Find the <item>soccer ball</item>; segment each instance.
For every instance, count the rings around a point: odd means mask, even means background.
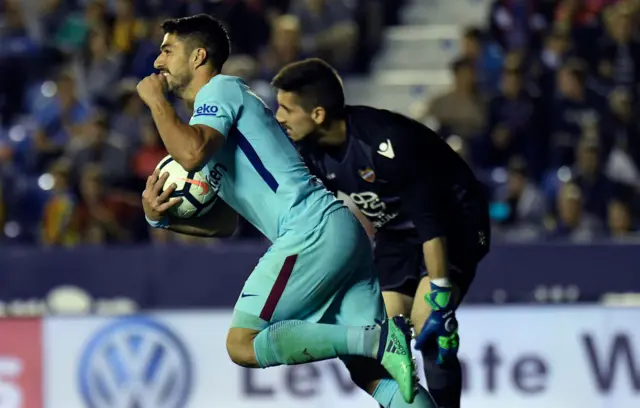
[[[188,218],[201,216],[211,209],[218,197],[217,192],[208,183],[203,175],[199,172],[188,172],[169,155],[162,159],[156,168],[160,170],[160,176],[168,171],[169,175],[162,189],[168,188],[173,182],[178,186],[171,197],[183,197],[182,202],[169,210],[169,215],[179,218]]]

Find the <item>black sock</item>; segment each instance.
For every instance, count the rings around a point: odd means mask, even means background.
[[[462,372],[460,363],[457,357],[443,365],[437,365],[436,363],[438,352],[437,344],[434,342],[429,345],[422,354],[423,358],[425,375],[427,381],[428,389],[439,408],[459,408],[462,388]]]

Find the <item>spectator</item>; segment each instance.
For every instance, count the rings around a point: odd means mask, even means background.
[[[80,192],[82,200],[78,213],[79,223],[83,237],[83,241],[96,244],[116,243],[129,241],[132,237],[132,229],[126,227],[134,224],[135,213],[133,208],[122,198],[105,188],[103,176],[104,172],[97,166],[89,164],[83,168],[80,183]]]
[[[111,129],[115,135],[119,135],[120,139],[117,143],[127,150],[135,150],[141,143],[141,139],[143,124],[147,122],[149,118],[148,110],[138,95],[136,89],[136,81],[123,80],[119,85],[120,93],[118,99],[117,107],[113,114],[111,122]]]
[[[547,22],[538,9],[539,7],[538,2],[533,2],[525,0],[495,0],[491,6],[489,27],[493,38],[497,40],[506,51],[517,50],[539,49],[540,34],[547,27]]]
[[[223,2],[219,11],[213,13],[221,16],[225,22],[229,31],[233,49],[235,53],[243,54],[256,55],[261,48],[266,44],[269,37],[269,23],[265,15],[265,9],[261,0],[228,0]]]
[[[73,165],[72,173],[75,180],[80,180],[83,170],[87,165],[92,164],[98,165],[103,175],[103,181],[111,185],[121,185],[129,175],[128,157],[122,146],[118,141],[121,137],[113,133],[109,128],[109,123],[105,114],[96,114],[89,122],[85,128],[83,140],[84,145],[79,147],[78,150],[69,154],[72,159]]]
[[[302,31],[302,49],[304,54],[317,56],[326,60],[339,69],[349,69],[353,60],[358,37],[358,29],[353,20],[352,12],[346,5],[343,0],[293,0],[290,13],[298,17]]]
[[[609,96],[609,116],[601,123],[600,132],[603,136],[602,138],[606,161],[606,174],[612,181],[631,185],[640,186],[640,125],[634,118],[634,112],[637,108],[633,106],[629,93],[621,89],[616,89]]]
[[[262,53],[260,59],[260,64],[262,68],[262,72],[261,77],[269,82],[281,68],[286,65],[297,60],[303,59],[301,39],[301,28],[299,19],[292,15],[282,15],[273,20],[271,38],[266,48]]]
[[[549,102],[548,98],[553,96],[556,85],[556,73],[565,61],[567,57],[571,52],[571,40],[569,35],[565,32],[556,28],[551,31],[545,38],[542,49],[536,61],[536,70],[537,84],[546,102]]]
[[[585,127],[596,125],[600,122],[604,106],[600,102],[597,97],[586,88],[587,71],[584,65],[578,61],[569,61],[560,68],[557,79],[558,83],[557,93],[554,99],[550,132],[552,155],[552,166],[557,167],[574,164],[574,148],[581,136]]]
[[[133,156],[132,161],[132,169],[138,185],[143,186],[148,176],[153,172],[160,161],[167,155],[167,151],[162,144],[162,142],[153,122],[148,120],[141,125],[141,137],[142,143]]]
[[[597,140],[586,137],[579,142],[577,147],[576,162],[574,169],[573,181],[579,187],[581,191],[583,207],[585,211],[598,217],[605,219],[607,210],[606,209],[607,203],[614,193],[614,184],[608,179],[603,170],[601,152]]]
[[[106,4],[105,0],[97,0],[91,1],[83,12],[80,10],[65,10],[67,5],[53,5],[57,0],[48,1],[47,10],[44,15],[51,30],[55,30],[54,41],[57,47],[64,53],[69,55],[83,48],[90,30],[107,30],[110,28],[108,22]],[[59,25],[54,22],[57,15],[63,22]]]
[[[32,74],[38,69],[36,60],[40,52],[38,44],[30,37],[25,14],[19,2],[12,0],[0,5],[0,31],[0,38],[2,42],[0,57],[0,123],[8,124],[19,114],[23,101],[23,89],[27,85]]]
[[[596,53],[597,49],[594,45],[602,35],[602,30],[600,17],[601,13],[607,5],[614,3],[617,0],[561,0],[556,10],[555,21],[556,26],[565,31],[571,33],[572,41],[575,45],[578,54],[591,65],[597,57]]]
[[[76,64],[76,72],[77,84],[84,87],[87,98],[94,103],[104,106],[108,106],[114,102],[115,96],[114,89],[117,89],[116,85],[121,75],[122,61],[121,55],[116,52],[112,52],[109,45],[109,40],[107,32],[103,30],[92,30],[89,36],[89,40],[83,55]]]
[[[533,99],[529,93],[525,90],[523,74],[520,69],[506,67],[503,73],[500,93],[492,99],[489,105],[487,135],[478,141],[479,148],[475,155],[477,163],[482,163],[483,167],[489,167],[506,166],[511,157],[522,154],[529,162],[537,163],[537,157],[534,150],[534,145],[538,136],[536,129],[536,107]]]
[[[69,73],[62,73],[59,77],[56,84],[57,94],[40,110],[35,113],[37,127],[34,137],[34,143],[36,159],[35,170],[40,171],[49,165],[52,159],[57,158],[63,151],[66,145],[78,132],[81,124],[86,121],[91,113],[91,108],[89,104],[78,97],[74,79]]]
[[[637,238],[635,225],[632,221],[631,209],[629,203],[623,200],[615,199],[608,202],[607,213],[607,223],[610,236],[616,239],[627,239],[635,236]]]
[[[591,241],[600,236],[602,232],[602,223],[595,217],[583,211],[583,204],[581,190],[576,184],[568,183],[562,186],[558,195],[557,202],[557,210],[558,216],[555,227],[550,237],[553,239],[559,239],[568,240],[574,242],[586,242]]]
[[[466,29],[463,34],[461,44],[461,57],[469,60],[474,63],[479,90],[483,93],[488,94],[498,91],[503,59],[501,48],[491,40],[485,39],[481,30],[472,27]]]
[[[6,218],[6,210],[4,200],[4,193],[3,191],[4,187],[2,178],[0,178],[0,231],[3,231],[4,229]]]
[[[481,97],[477,90],[475,72],[473,64],[469,59],[457,59],[451,65],[451,70],[454,78],[452,90],[433,99],[425,111],[417,117],[421,120],[433,119],[438,122],[436,127],[442,136],[457,135],[461,137],[467,142],[482,132],[485,126],[485,107]]]
[[[50,196],[45,203],[42,219],[41,232],[41,244],[48,246],[72,246],[79,243],[81,239],[78,227],[76,213],[77,202],[71,191],[70,173],[71,165],[68,161],[62,160],[58,160],[51,165],[49,172],[53,178],[53,188]]]
[[[144,35],[145,29],[144,21],[137,19],[135,13],[134,0],[115,0],[115,14],[112,33],[112,42],[114,50],[128,55],[133,52],[136,41]]]
[[[600,40],[597,49],[598,60],[597,67],[597,72],[606,85],[614,87],[626,89],[629,93],[635,93],[640,70],[640,43],[633,36],[633,21],[634,17],[625,9],[620,7],[612,7],[615,11],[610,14],[607,27],[608,35]]]
[[[518,225],[536,229],[542,225],[543,218],[546,214],[546,205],[544,196],[533,180],[527,175],[528,169],[525,161],[520,157],[514,157],[509,161],[507,180],[506,184],[496,192],[496,201],[505,204],[508,209],[507,216],[501,221],[501,225],[512,226]]]
[[[142,26],[140,37],[136,43],[134,50],[129,61],[129,66],[126,68],[129,75],[139,80],[151,74],[156,72],[153,65],[155,60],[158,56],[159,52],[159,46],[162,42],[164,33],[161,28],[162,22],[167,19],[164,17],[159,17],[148,21]]]

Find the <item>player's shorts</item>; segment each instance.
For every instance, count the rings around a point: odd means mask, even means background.
[[[346,207],[341,207],[324,217],[324,221],[315,229],[306,234],[287,233],[277,239],[261,259],[247,280],[235,306],[232,326],[260,330],[275,322],[285,320],[300,320],[333,324],[356,325],[372,325],[386,317],[377,274],[374,266],[370,242],[359,222]]]
[[[382,291],[391,291],[414,297],[421,278],[428,275],[425,265],[422,244],[416,232],[402,231],[380,231],[376,236],[376,245],[374,251],[374,260],[379,276]],[[447,244],[448,266],[450,279],[460,288],[461,298],[466,294],[475,277],[478,264],[489,251],[490,241],[490,227],[488,226],[467,232],[466,236],[455,239],[447,238]]]

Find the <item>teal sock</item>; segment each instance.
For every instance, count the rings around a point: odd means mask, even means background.
[[[424,389],[420,384],[419,390],[414,401],[410,404],[405,401],[399,391],[399,388],[397,382],[391,379],[381,379],[372,395],[375,400],[384,408],[407,408],[411,407],[416,408],[437,408],[437,406],[426,389]]]
[[[335,358],[341,356],[362,356],[374,358],[377,354],[380,332],[380,328],[376,326],[351,327],[347,326],[312,323],[296,320],[288,320],[275,323],[260,332],[254,340],[254,349],[258,365],[262,368],[281,365],[293,365]]]

